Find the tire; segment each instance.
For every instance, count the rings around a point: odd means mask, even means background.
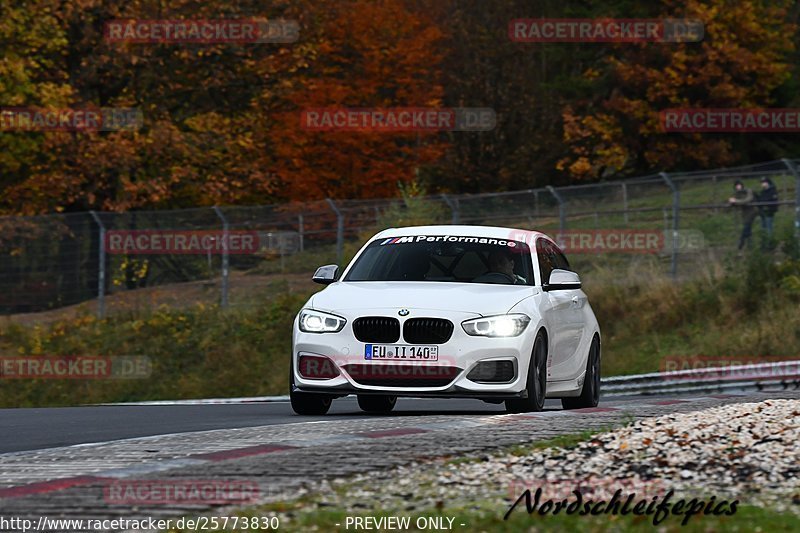
[[[575,409],[596,407],[599,403],[601,368],[601,353],[599,339],[595,336],[590,347],[585,378],[582,388],[580,396],[574,397],[562,398],[561,401],[563,409]]]
[[[527,398],[511,399],[505,401],[506,410],[511,413],[519,413],[539,411],[543,410],[546,394],[547,344],[543,334],[539,332],[535,340],[528,371],[526,383]]]
[[[392,411],[396,404],[397,397],[389,395],[358,395],[357,400],[360,408],[367,413],[384,414]]]
[[[307,393],[295,391],[293,370],[293,366],[290,362],[289,379],[290,402],[294,412],[299,415],[325,415],[330,409],[333,397],[329,395],[321,393]]]

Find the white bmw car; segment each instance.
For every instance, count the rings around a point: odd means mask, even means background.
[[[560,398],[564,409],[595,407],[599,401],[601,349],[599,326],[577,276],[556,243],[543,233],[496,227],[447,225],[387,229],[370,238],[340,275],[337,264],[318,268],[312,280],[328,286],[310,298],[295,319],[289,382],[291,403],[296,414],[326,414],[333,399],[356,393],[360,407],[368,413],[391,412],[398,397],[474,398],[505,405],[509,412],[541,411],[546,398]]]

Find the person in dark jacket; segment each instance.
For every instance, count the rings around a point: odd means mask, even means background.
[[[761,190],[756,199],[758,205],[758,209],[761,220],[765,243],[772,239],[774,226],[774,218],[778,208],[778,201],[779,201],[777,189],[775,185],[770,178],[764,176],[761,180]]]
[[[755,197],[751,189],[745,187],[741,181],[737,180],[734,185],[734,195],[728,199],[729,205],[737,207],[740,209],[742,225],[742,230],[738,246],[738,250],[742,250],[749,241],[752,234],[752,225],[758,213],[757,208],[753,205]]]

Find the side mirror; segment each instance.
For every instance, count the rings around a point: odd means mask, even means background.
[[[571,271],[560,269],[554,269],[550,275],[549,282],[542,287],[546,291],[558,290],[581,289],[581,281],[579,275],[576,273]]]
[[[312,278],[314,282],[326,285],[332,283],[337,280],[339,267],[334,264],[319,267],[315,272]]]

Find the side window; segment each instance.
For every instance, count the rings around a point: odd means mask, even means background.
[[[562,252],[557,248],[554,250],[555,256],[555,268],[572,271],[568,261]]]
[[[539,239],[537,242],[536,247],[542,284],[548,283],[549,281],[550,274],[554,268],[556,268],[555,264],[553,260],[554,256],[552,252],[550,243],[544,239]]]
[[[572,270],[567,259],[557,246],[545,239],[539,239],[537,247],[537,253],[539,258],[540,268],[540,272],[543,284],[548,283],[551,272],[555,269]]]

